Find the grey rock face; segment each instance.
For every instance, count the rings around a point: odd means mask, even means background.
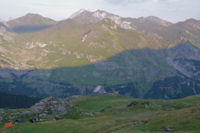
[[[73,104],[69,101],[65,99],[62,99],[52,97],[46,98],[42,100],[38,103],[31,107],[32,112],[35,114],[40,114],[42,116],[46,116],[46,114],[52,114],[54,116],[58,117],[64,115],[68,113],[68,112],[67,108],[68,109],[73,107]]]
[[[65,115],[72,110],[73,106],[72,102],[68,99],[61,99],[53,97],[50,97],[46,98],[37,103],[30,108],[21,110],[15,112],[11,112],[8,110],[0,109],[0,122],[1,124],[4,120],[7,121],[14,121],[18,118],[31,118],[37,116],[40,118],[46,118],[50,119],[57,118],[62,118],[63,115]]]

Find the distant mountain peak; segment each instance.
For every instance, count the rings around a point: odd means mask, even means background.
[[[184,23],[199,23],[199,21],[193,18],[192,18],[185,20]]]
[[[193,29],[194,30],[199,30],[200,28],[200,21],[197,20],[193,18],[189,18],[191,19],[188,19],[184,21],[176,23],[176,25],[183,27],[189,30]]]
[[[53,20],[49,18],[45,17],[42,16],[38,14],[29,13],[21,17],[11,20],[7,22],[8,26],[9,27],[11,31],[16,32],[31,32],[39,30],[44,29],[57,23]]]
[[[104,10],[98,10],[100,9],[97,10],[92,13],[102,13],[109,14],[113,14],[111,13],[110,13]]]
[[[26,24],[30,25],[28,24],[32,24],[36,23],[39,24],[43,23],[44,24],[52,24],[56,22],[56,21],[53,20],[49,18],[41,16],[40,14],[29,13],[21,17],[8,21],[9,26],[10,25],[17,24]]]
[[[92,12],[86,9],[80,9],[80,10],[76,12],[69,17],[71,19],[73,19],[77,17],[83,13],[88,13]]]
[[[120,17],[111,13],[109,13],[103,10],[97,10],[93,12],[85,9],[80,9],[80,10],[76,12],[69,17],[71,19],[75,19],[82,18],[82,19],[84,18],[89,20],[93,22],[93,21],[97,21],[98,19],[98,21],[102,20],[106,18],[116,17],[120,18]]]
[[[149,17],[145,17],[145,19],[156,22],[156,21],[160,21],[163,20],[155,16],[147,16]]]
[[[165,26],[169,26],[173,23],[167,21],[154,16],[148,16],[150,17],[143,18],[145,19],[158,24]]]
[[[26,19],[47,19],[52,20],[51,18],[48,18],[36,13],[27,13],[27,14],[21,17],[20,17],[16,19],[23,19],[21,18]],[[54,21],[55,20],[53,20],[53,21]]]
[[[121,27],[121,28],[126,29],[132,29],[131,24],[131,22],[125,20],[119,16],[105,11],[103,10],[97,10],[93,12],[86,10],[79,10],[79,11],[73,14],[70,18],[71,19],[73,19],[81,23],[85,23],[96,22],[102,21],[104,19],[109,19],[111,20]]]
[[[72,19],[79,17],[83,15],[88,14],[93,15],[93,16],[98,18],[103,19],[106,17],[104,16],[112,13],[109,13],[103,10],[97,10],[93,12],[86,9],[80,9],[80,10],[71,15],[69,18]]]
[[[111,18],[109,19],[116,17],[114,18],[118,18],[119,20],[120,17],[111,13],[109,13],[103,10],[95,10],[97,11],[93,12],[93,16],[101,20],[105,18]]]
[[[43,17],[39,14],[33,13],[28,13],[23,17],[28,16],[38,16]]]
[[[194,22],[199,21],[193,18],[190,18],[185,21],[191,21],[193,22],[196,21]]]

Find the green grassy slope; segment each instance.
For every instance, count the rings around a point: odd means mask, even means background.
[[[67,20],[59,22],[59,23],[51,28],[38,32],[21,34],[17,35],[15,41],[15,46],[18,46],[21,50],[14,54],[18,57],[17,61],[27,66],[27,68],[35,67],[45,69],[56,68],[70,66],[79,66],[92,63],[106,59],[117,54],[126,50],[134,49],[147,48],[157,49],[166,48],[169,44],[164,41],[157,38],[153,38],[145,36],[133,30],[125,30],[118,27],[112,22],[107,19],[97,23],[83,24],[77,22],[73,20]],[[46,44],[44,47],[38,46],[38,44]]]
[[[38,133],[36,132],[45,133],[92,133],[96,132],[103,133],[158,133],[164,133],[166,129],[170,129],[174,133],[198,133],[200,129],[199,125],[200,123],[200,116],[199,118],[200,110],[200,96],[195,96],[182,99],[178,100],[149,100],[135,99],[122,96],[100,96],[94,97],[88,96],[90,97],[84,97],[74,98],[73,101],[76,107],[83,111],[89,111],[94,113],[94,117],[81,117],[74,119],[66,119],[55,121],[49,121],[33,124],[27,122],[23,124],[16,125],[10,128],[1,128],[0,131],[3,133]]]

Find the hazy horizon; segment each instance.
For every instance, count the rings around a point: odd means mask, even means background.
[[[0,19],[5,20],[5,21],[23,16],[28,13],[36,13],[41,15],[58,21],[61,20],[66,19],[76,12],[81,9],[86,9],[91,11],[100,10],[104,10],[111,13],[118,15],[122,17],[129,17],[134,18],[151,16],[155,16],[168,21],[174,23],[188,19],[192,18],[200,20],[200,7],[199,9],[200,1],[198,0],[189,0],[191,1],[185,0],[86,0],[82,1],[74,0],[73,1],[67,0],[50,0],[52,1],[46,0],[15,0],[14,5],[11,0],[7,0],[2,2],[0,6]],[[9,7],[9,12],[7,11]]]

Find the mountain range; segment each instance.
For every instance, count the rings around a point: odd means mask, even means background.
[[[168,99],[177,98],[198,94],[200,94],[200,20],[190,19],[185,21],[176,23],[172,23],[153,16],[136,18],[124,18],[114,14],[99,10],[93,12],[85,10],[80,10],[67,19],[60,21],[55,21],[37,14],[28,14],[22,17],[6,22],[0,21],[0,92],[8,93],[16,95],[24,95],[32,97],[45,97],[49,96],[64,97],[75,95],[85,95],[93,93],[97,86],[106,92],[116,92],[124,95],[142,98]]]

